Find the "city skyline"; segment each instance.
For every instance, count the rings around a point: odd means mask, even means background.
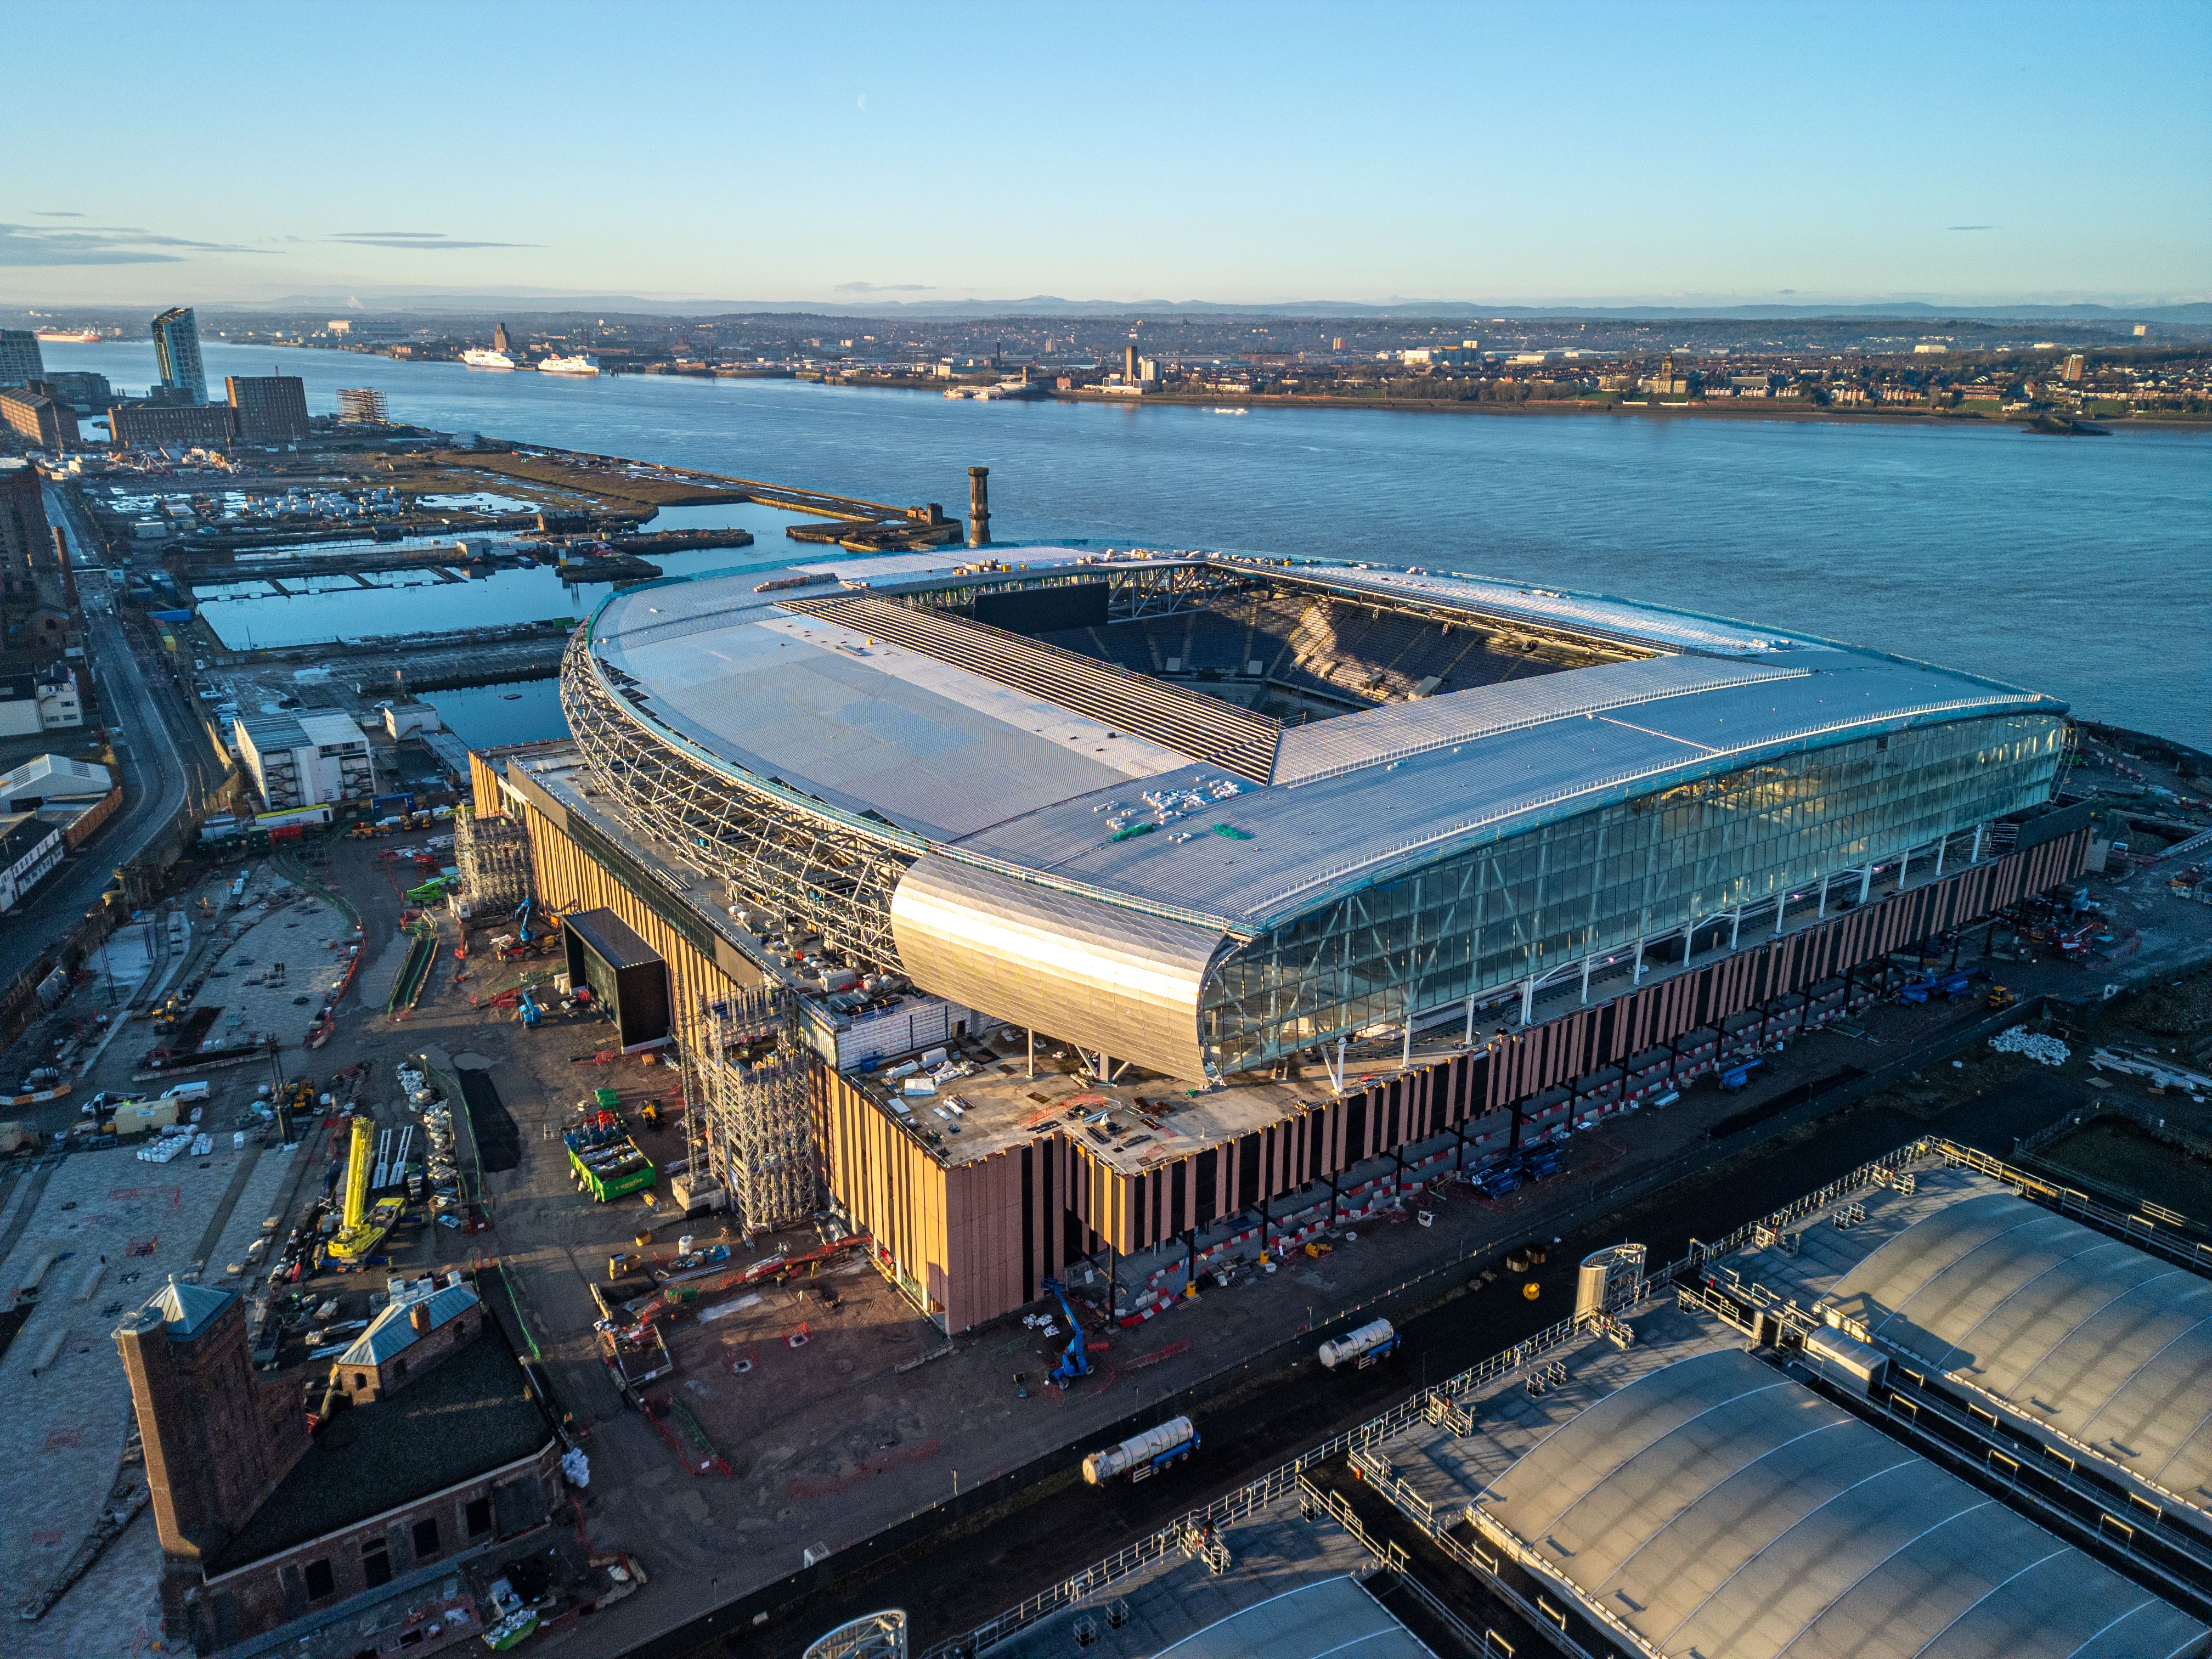
[[[418,69],[362,71],[380,142],[347,148],[296,142],[333,117],[328,74],[373,45],[354,14],[216,6],[196,33],[118,28],[101,61],[118,85],[161,75],[219,98],[246,87],[265,137],[237,167],[154,173],[118,160],[157,141],[160,110],[122,100],[95,154],[70,136],[69,79],[51,72],[16,102],[15,188],[0,208],[0,302],[237,305],[283,301],[404,307],[410,295],[542,292],[548,304],[619,294],[708,306],[1020,301],[1620,305],[2173,303],[2212,296],[2212,221],[2202,210],[2212,30],[2201,7],[2149,5],[2099,14],[2053,7],[1627,7],[1595,3],[1535,11],[1402,5],[1357,28],[1331,8],[1116,9],[1059,15],[977,4],[914,13],[864,5],[800,21],[777,11],[665,5],[623,20],[589,7],[540,8],[523,32],[506,15],[390,7],[375,15]],[[73,61],[74,15],[58,8],[21,14],[16,37],[54,70]]]

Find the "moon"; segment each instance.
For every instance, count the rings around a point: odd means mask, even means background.
[[[867,106],[867,96],[865,93],[859,95],[856,101],[856,106],[864,112]]]

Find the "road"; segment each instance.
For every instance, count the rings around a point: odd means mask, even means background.
[[[204,784],[213,762],[179,692],[162,670],[149,674],[131,646],[113,612],[107,580],[92,558],[99,543],[60,491],[49,485],[45,496],[49,520],[69,532],[104,707],[124,735],[114,743],[125,798],[120,809],[52,881],[10,917],[0,934],[0,986],[12,983],[69,925],[94,905],[118,867],[128,863],[167,830],[196,781]]]
[[[960,1524],[931,1515],[855,1548],[841,1575],[807,1596],[794,1580],[766,1588],[657,1638],[641,1640],[604,1626],[583,1650],[638,1659],[797,1659],[805,1644],[839,1622],[879,1607],[903,1607],[915,1622],[915,1650],[963,1631],[1325,1439],[1382,1411],[1419,1387],[1451,1374],[1554,1322],[1571,1300],[1577,1262],[1589,1249],[1630,1237],[1649,1244],[1654,1261],[1680,1256],[1692,1236],[1716,1238],[1918,1135],[1934,1133],[2008,1154],[2013,1139],[2079,1103],[2062,1079],[2037,1077],[1917,1116],[1879,1098],[1809,1121],[1742,1155],[1719,1152],[1698,1172],[1610,1214],[1569,1227],[1547,1266],[1531,1273],[1543,1294],[1532,1302],[1494,1286],[1400,1322],[1406,1343],[1391,1363],[1348,1378],[1309,1366],[1273,1370],[1189,1407],[1205,1433],[1204,1455],[1145,1485],[1089,1488],[1070,1476],[1073,1454],[1062,1454],[1057,1477],[1018,1472]]]

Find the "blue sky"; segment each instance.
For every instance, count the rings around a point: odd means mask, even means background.
[[[20,0],[8,9],[10,94],[0,105],[0,301],[149,302],[483,289],[770,301],[961,298],[1701,301],[2212,298],[2212,6],[2205,3],[1499,4],[68,4]]]

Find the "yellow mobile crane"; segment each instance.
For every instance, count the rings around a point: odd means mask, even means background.
[[[377,1200],[372,1210],[368,1203],[369,1180],[374,1156],[372,1121],[359,1115],[353,1121],[340,1226],[325,1248],[325,1255],[337,1261],[357,1262],[374,1254],[404,1210],[404,1200],[395,1196]]]

